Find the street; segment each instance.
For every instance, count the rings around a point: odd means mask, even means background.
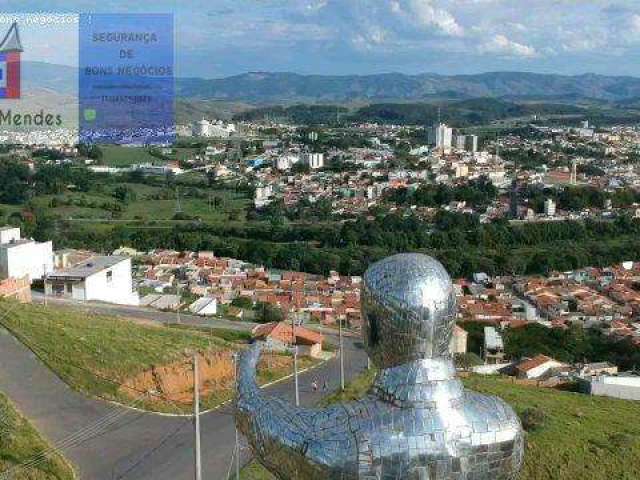
[[[193,420],[188,417],[173,417],[141,412],[87,397],[71,389],[52,372],[29,350],[4,329],[0,329],[0,391],[6,393],[22,412],[76,467],[81,479],[94,480],[132,479],[151,480],[185,480],[193,478]],[[228,405],[201,416],[203,479],[226,479],[234,447],[235,432],[231,406]],[[330,392],[340,387],[339,359],[334,358],[322,366],[300,376],[301,405],[311,406],[322,398],[322,393],[312,391],[311,384],[315,379],[321,386],[326,380]],[[345,370],[347,379],[352,378],[366,368],[366,356],[358,344],[358,338],[345,337]],[[270,394],[282,396],[294,402],[293,381],[289,379],[266,389]],[[134,307],[109,308],[114,314],[130,316],[134,313],[159,322],[157,312],[143,312]],[[220,321],[237,327],[251,328],[241,322]]]

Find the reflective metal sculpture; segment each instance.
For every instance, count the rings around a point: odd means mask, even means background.
[[[499,399],[465,390],[455,375],[455,369],[449,351],[449,344],[455,322],[456,300],[451,280],[441,264],[428,256],[416,254],[403,254],[390,257],[374,264],[365,272],[362,295],[363,332],[367,352],[380,371],[369,394],[361,400],[319,410],[298,408],[281,399],[264,395],[255,384],[255,370],[261,349],[257,345],[244,354],[240,362],[236,421],[261,463],[282,480],[370,479],[399,480],[511,480],[517,478],[523,459],[523,433],[517,416],[509,406]]]

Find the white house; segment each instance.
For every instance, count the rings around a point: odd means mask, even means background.
[[[193,313],[197,315],[206,316],[215,315],[217,312],[217,302],[216,298],[208,297],[201,297],[189,306],[189,310]]]
[[[66,297],[79,301],[90,301],[94,300],[117,304],[130,305],[139,305],[138,293],[133,291],[132,266],[130,257],[114,256],[94,256],[70,267],[55,271],[47,276],[45,283],[45,290],[47,295]]]
[[[41,243],[30,239],[22,239],[20,229],[16,227],[2,227],[0,230],[0,279],[29,277],[29,281],[40,279],[46,274],[53,270],[53,247],[51,241]]]
[[[534,358],[525,360],[517,365],[516,370],[519,378],[534,379],[538,379],[555,369],[565,367],[565,364],[564,364],[544,355],[538,355]]]

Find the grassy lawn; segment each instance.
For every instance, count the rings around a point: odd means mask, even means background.
[[[159,159],[152,155],[144,148],[124,147],[116,145],[100,145],[103,155],[101,161],[103,165],[118,167],[126,167],[133,164],[152,163],[164,163]]]
[[[506,378],[490,377],[472,377],[464,381],[467,387],[480,392],[499,396],[513,406],[520,415],[527,408],[535,408],[543,411],[546,418],[541,426],[528,434],[524,468],[520,480],[633,480],[640,478],[640,402],[632,402],[541,388],[516,385]],[[358,398],[366,392],[372,378],[372,374],[365,374],[350,384],[344,394],[334,394],[327,402],[348,401]],[[255,462],[245,468],[241,477],[245,480],[271,480],[275,478]]]
[[[58,375],[73,388],[89,395],[153,410],[171,412],[190,412],[191,405],[167,400],[164,396],[151,394],[135,401],[143,392],[136,390],[123,390],[120,385],[159,367],[190,364],[192,352],[213,355],[237,350],[243,347],[247,340],[245,335],[223,330],[202,331],[143,324],[101,315],[88,315],[82,311],[57,306],[21,305],[5,300],[0,300],[0,323],[30,348]],[[258,380],[262,383],[273,381],[290,373],[291,358],[286,355],[274,355],[259,368]],[[202,398],[203,409],[210,408],[232,397],[233,378],[225,378],[218,383],[214,381],[209,393]],[[301,368],[311,365],[311,361],[304,359]],[[179,390],[184,394],[190,399],[184,390]]]
[[[174,190],[161,186],[122,182],[117,185],[101,185],[89,192],[76,192],[70,191],[57,195],[40,195],[33,199],[33,205],[44,209],[51,214],[67,220],[72,219],[81,220],[83,225],[90,224],[100,224],[101,221],[114,219],[116,223],[162,221],[181,222],[181,220],[173,220],[176,213],[176,194]],[[236,222],[244,222],[248,200],[240,194],[232,191],[219,190],[213,191],[199,190],[204,198],[190,196],[189,189],[183,187],[180,191],[180,201],[182,212],[189,217],[198,218],[207,223],[227,222],[231,213]],[[118,185],[126,186],[136,193],[135,200],[123,203],[114,198],[113,192]],[[17,211],[21,211],[21,207],[0,205],[0,212],[3,217]],[[123,208],[114,218],[108,207],[116,203]]]
[[[38,458],[39,454],[49,449],[49,445],[28,422],[23,416],[19,414],[6,397],[0,393],[0,478],[4,472],[11,471],[9,478],[13,480],[71,480],[76,478],[71,466],[59,455],[52,455],[45,458]],[[41,460],[29,467],[23,467],[12,470],[16,465],[36,459]]]

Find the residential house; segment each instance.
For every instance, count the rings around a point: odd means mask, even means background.
[[[551,371],[565,367],[566,365],[545,355],[540,354],[533,358],[524,360],[516,365],[516,370],[518,378],[531,379],[539,379],[549,374]]]
[[[139,305],[139,296],[133,289],[132,274],[131,270],[132,266],[130,257],[108,256],[94,256],[89,259],[67,268],[55,271],[47,276],[45,282],[45,290],[47,295],[69,298],[79,301],[100,301],[117,304],[132,305]]]
[[[252,332],[254,339],[265,342],[267,348],[271,350],[280,351],[286,351],[293,344],[297,345],[300,354],[316,358],[321,356],[324,336],[321,334],[300,326],[293,326],[284,322],[272,322],[255,327]]]

